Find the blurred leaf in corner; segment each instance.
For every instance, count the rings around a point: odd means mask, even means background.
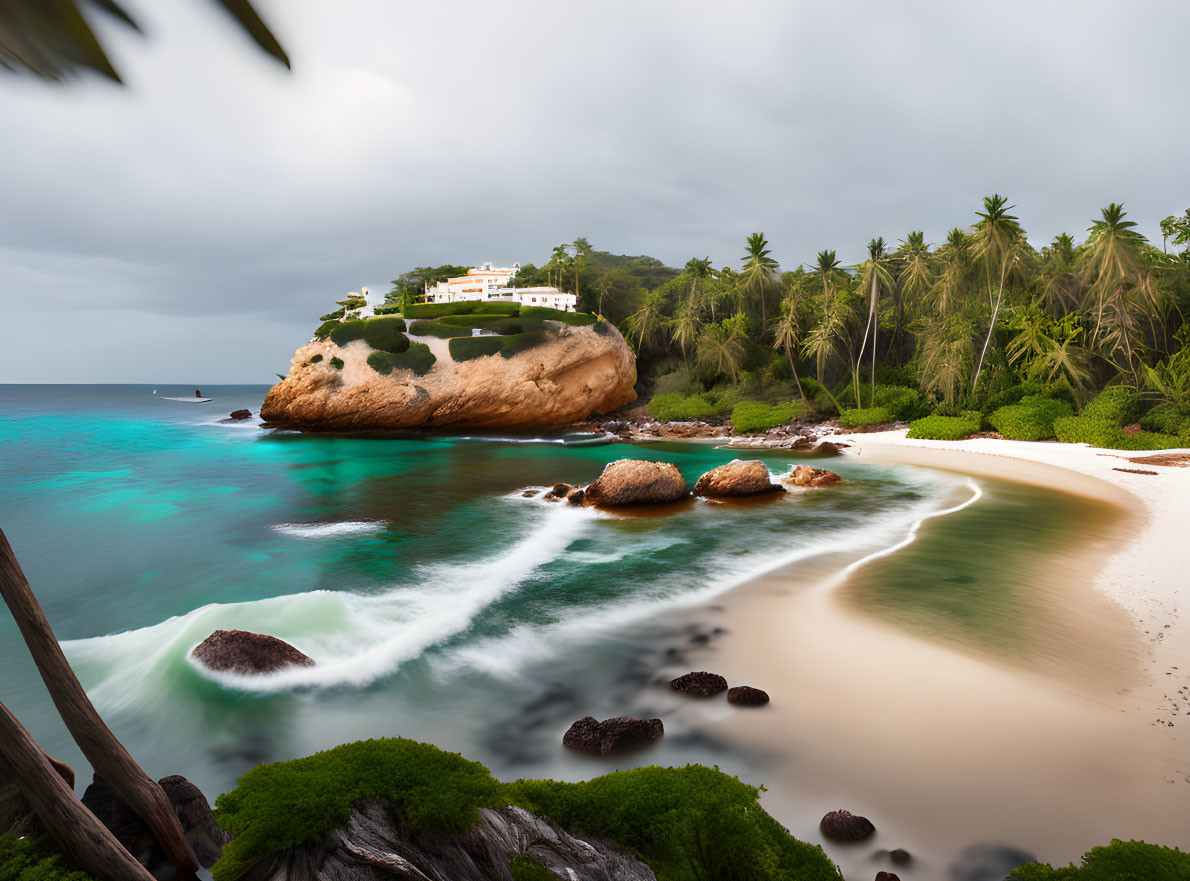
[[[27,70],[44,79],[60,83],[88,68],[118,83],[121,79],[82,10],[86,7],[109,16],[140,33],[140,25],[114,0],[0,0],[0,67],[10,71]],[[287,54],[248,0],[213,0],[230,15],[261,49],[289,68],[290,64]]]

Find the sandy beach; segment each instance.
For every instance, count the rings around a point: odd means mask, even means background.
[[[1147,454],[1110,452],[1076,445],[980,439],[955,442],[909,441],[901,431],[842,436],[853,459],[946,469],[985,478],[1029,483],[1080,496],[1090,505],[1114,507],[1109,539],[1074,536],[1060,561],[1036,574],[1036,589],[1064,618],[1074,637],[1050,663],[1025,666],[922,638],[864,612],[834,560],[816,567],[793,566],[757,580],[721,599],[726,635],[709,663],[732,682],[767,687],[774,702],[742,723],[737,714],[706,708],[702,722],[717,734],[773,756],[765,805],[800,838],[821,842],[816,826],[822,811],[842,807],[868,816],[879,829],[875,838],[855,846],[825,845],[849,879],[869,878],[889,865],[873,855],[877,850],[904,847],[916,857],[911,867],[895,869],[903,879],[944,879],[955,853],[970,844],[987,843],[1018,847],[1060,865],[1113,838],[1135,838],[1186,848],[1190,843],[1185,817],[1190,813],[1190,648],[1180,618],[1190,577],[1190,468],[1127,461]],[[927,519],[917,527],[920,539],[938,522]],[[854,558],[850,569],[858,578],[866,563]]]

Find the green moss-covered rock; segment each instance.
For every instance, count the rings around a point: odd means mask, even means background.
[[[418,320],[411,323],[409,327],[409,333],[414,336],[428,336],[445,339],[472,336],[470,327],[454,324],[448,324],[442,321],[434,320]]]
[[[342,347],[355,340],[362,340],[374,349],[395,353],[404,352],[409,346],[409,339],[405,334],[406,326],[403,319],[394,317],[382,317],[341,323],[329,333],[331,341]]]
[[[451,357],[456,362],[470,360],[485,356],[498,354],[505,358],[510,358],[544,343],[550,337],[550,333],[545,331],[536,331],[504,336],[488,335],[484,336],[453,338],[448,344]]]
[[[343,360],[337,357],[332,357],[329,362],[329,364],[333,369],[338,370],[342,370],[345,365],[344,364]]]
[[[374,351],[368,357],[367,362],[370,367],[383,375],[389,375],[395,370],[409,370],[419,376],[426,374],[434,365],[436,358],[427,345],[420,343],[412,343],[406,351],[397,354],[381,351]]]
[[[340,321],[336,319],[324,321],[314,332],[314,338],[323,340],[330,336],[331,332],[340,325]]]

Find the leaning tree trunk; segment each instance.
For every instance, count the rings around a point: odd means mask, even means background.
[[[980,354],[972,385],[972,393],[975,393],[988,347],[993,334],[1002,298],[1006,273],[1006,261],[1003,261],[999,289],[995,302],[987,335]]]
[[[147,824],[166,855],[184,881],[196,881],[197,861],[186,839],[179,821],[162,788],[144,772],[98,715],[66,659],[50,626],[23,574],[4,533],[0,529],[0,595],[8,605],[59,713],[76,743],[95,771],[132,810]],[[33,796],[26,791],[26,797],[33,803]]]
[[[0,778],[14,782],[62,852],[73,862],[94,876],[112,881],[153,881],[153,877],[117,840],[113,835],[83,804],[17,719],[0,702]]]

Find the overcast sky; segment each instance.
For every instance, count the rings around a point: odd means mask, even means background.
[[[271,382],[336,298],[365,284],[379,295],[402,270],[427,263],[543,262],[553,245],[585,234],[597,249],[655,256],[678,266],[694,255],[737,266],[746,234],[763,230],[785,269],[813,260],[816,250],[834,247],[845,262],[857,261],[873,235],[895,242],[919,227],[935,243],[954,225],[969,225],[984,194],[1005,193],[1038,246],[1064,230],[1080,235],[1103,205],[1119,200],[1152,238],[1161,218],[1190,207],[1189,4],[1183,2],[839,2],[514,2],[262,0],[256,3],[293,59],[291,74],[254,48],[213,4],[199,0],[128,0],[147,36],[104,27],[124,88],[87,78],[62,87],[0,75],[0,305],[7,334],[0,350],[0,382]]]

